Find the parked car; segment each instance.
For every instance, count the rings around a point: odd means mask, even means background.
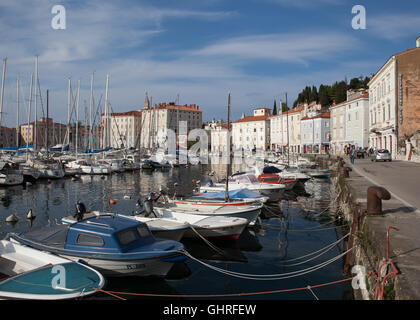
[[[391,155],[389,151],[385,149],[381,149],[376,152],[371,160],[376,162],[379,161],[392,161]]]

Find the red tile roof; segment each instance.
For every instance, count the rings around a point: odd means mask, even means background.
[[[364,98],[369,98],[369,92],[367,92],[353,99],[349,100],[347,100],[338,104],[330,106],[332,107],[330,108],[334,108],[345,104],[351,102]]]
[[[307,120],[321,118],[328,118],[329,120],[330,116],[330,112],[325,112],[320,114],[319,114],[313,117],[305,117],[300,120],[304,121],[302,120]]]
[[[264,121],[269,120],[271,116],[269,115],[265,115],[261,116],[247,116],[232,123],[254,122],[252,121]]]

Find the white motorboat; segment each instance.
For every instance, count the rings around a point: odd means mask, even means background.
[[[103,166],[108,167],[111,173],[115,172],[118,173],[125,171],[125,170],[122,166],[121,161],[116,159],[108,159],[104,158],[106,159],[100,159],[96,160],[96,164],[99,165]]]
[[[126,215],[114,214],[117,216],[122,216],[127,218],[131,218],[138,221],[145,223],[155,237],[173,240],[180,241],[189,227],[186,225],[173,220],[155,218],[151,218],[143,217],[138,215],[132,216],[124,216]],[[104,215],[110,215],[111,213],[102,212],[98,211],[91,211],[82,214],[79,219],[85,219],[97,216]],[[68,216],[61,219],[61,223],[66,224],[72,224],[77,222],[78,218],[75,216]]]
[[[78,262],[74,262],[64,258],[45,252],[8,240],[0,240],[0,298],[5,299],[55,300],[69,299],[73,299],[91,295],[97,292],[95,289],[102,289],[105,284],[105,279],[99,272],[90,267]]]
[[[251,174],[246,174],[235,176],[230,177],[228,181],[228,186],[229,190],[246,189],[257,192],[262,195],[269,197],[269,201],[278,201],[286,188],[284,184],[278,184],[264,183],[259,181],[255,175],[250,173]],[[200,186],[200,192],[220,192],[226,190],[226,183],[211,183],[206,186]]]
[[[54,161],[48,160],[43,161],[41,160],[28,160],[28,161],[25,166],[29,166],[33,168],[34,168],[40,172],[40,174],[39,178],[54,179],[59,179],[64,177],[65,175],[64,171],[62,168],[60,163]]]
[[[78,159],[80,160],[71,161],[66,164],[66,168],[73,169],[77,169],[81,170],[81,173],[84,174],[96,175],[97,174],[101,175],[105,174],[109,174],[111,171],[108,165],[96,165],[91,162],[91,161],[83,159]]]
[[[157,213],[158,219],[162,218],[166,220],[176,221],[192,227],[184,233],[184,237],[199,237],[225,239],[238,239],[241,234],[250,222],[245,215],[238,217],[230,214],[227,216],[223,214],[219,214],[214,212],[208,212],[207,215],[199,211],[195,211],[179,209],[158,207],[154,207],[153,211]],[[249,215],[250,220],[255,221],[261,210],[262,205],[259,206],[258,213],[254,213],[256,217]]]

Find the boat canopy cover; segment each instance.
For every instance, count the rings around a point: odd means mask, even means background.
[[[259,198],[262,196],[261,195],[255,192],[245,188],[246,189],[241,189],[233,190],[229,191],[229,198],[232,199],[255,198]],[[197,197],[205,199],[225,199],[225,192],[205,192],[201,195]]]
[[[24,234],[19,234],[19,237],[27,240],[31,242],[38,243],[56,248],[64,248],[66,241],[69,228],[69,225],[56,225],[46,228],[42,228],[35,230],[27,232]]]
[[[279,173],[283,172],[278,168],[273,166],[267,166],[263,168],[263,173],[266,174],[272,174]]]

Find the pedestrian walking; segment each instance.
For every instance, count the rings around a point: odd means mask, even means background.
[[[350,159],[352,164],[354,164],[355,156],[356,152],[354,146],[350,151]]]

